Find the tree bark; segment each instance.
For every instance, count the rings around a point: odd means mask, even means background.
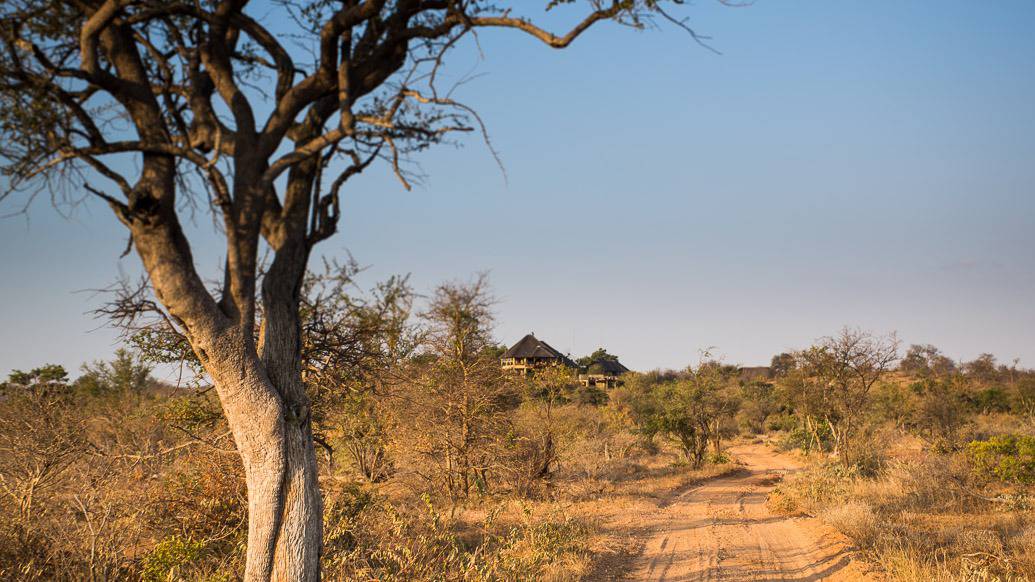
[[[205,365],[214,382],[243,461],[248,491],[249,522],[245,581],[316,581],[320,575],[322,509],[308,403],[303,389],[291,333],[282,333],[268,315],[263,327],[261,357],[257,354],[250,337],[244,337],[235,330],[206,350]]]
[[[270,378],[281,395],[285,415],[284,439],[285,471],[282,488],[283,521],[273,554],[274,564],[272,580],[318,580],[320,576],[320,556],[322,548],[322,504],[318,481],[318,470],[311,424],[310,403],[301,377],[301,330],[299,316],[300,292],[308,258],[308,250],[303,237],[293,237],[283,243],[277,251],[273,262],[263,281],[262,296],[264,309],[259,351]]]
[[[157,298],[181,324],[190,343],[213,382],[243,463],[248,491],[248,539],[245,580],[257,582],[280,581],[316,581],[320,576],[322,511],[308,401],[301,378],[300,329],[297,303],[308,252],[303,236],[282,242],[263,284],[263,322],[258,346],[254,337],[254,281],[238,281],[220,303],[215,302],[194,270],[190,249],[176,221],[161,216],[175,211],[171,206],[172,174],[168,160],[148,160],[139,189],[141,202],[126,219],[136,247],[151,280]],[[228,260],[228,272],[238,268],[238,278],[248,279],[251,258],[237,250],[242,266]],[[146,201],[158,199],[154,206],[145,206]]]

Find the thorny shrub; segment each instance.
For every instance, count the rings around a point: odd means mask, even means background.
[[[1014,483],[1027,484],[1035,483],[1035,437],[1024,435],[1003,435],[984,440],[971,441],[967,446],[967,454],[974,467],[975,473],[982,478]]]

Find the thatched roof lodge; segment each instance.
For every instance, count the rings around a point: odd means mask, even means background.
[[[578,367],[571,359],[545,342],[536,337],[531,333],[525,336],[505,352],[501,357],[501,365],[504,370],[529,375],[535,368],[547,366],[561,365],[573,368]]]
[[[630,371],[629,369],[622,364],[616,359],[598,359],[587,366],[583,372],[579,374],[579,380],[586,386],[596,386],[612,388],[621,384],[620,376]]]

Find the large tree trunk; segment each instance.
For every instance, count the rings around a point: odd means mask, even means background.
[[[308,251],[303,243],[280,249],[263,284],[263,325],[258,346],[254,337],[254,308],[249,305],[252,289],[245,283],[230,305],[215,302],[194,270],[192,255],[175,220],[154,220],[140,212],[130,222],[134,240],[158,299],[183,326],[191,345],[213,381],[244,466],[248,492],[249,522],[245,581],[314,581],[320,578],[322,512],[312,434],[309,403],[301,378],[301,364],[298,296]],[[171,191],[171,173],[155,171],[154,190]],[[169,205],[153,208],[155,214],[176,212]]]
[[[265,582],[271,580],[296,581],[318,580],[322,514],[316,463],[307,403],[303,400],[284,398],[299,392],[302,380],[278,378],[285,384],[275,385],[272,376],[243,337],[221,339],[217,357],[210,351],[205,366],[213,379],[243,462],[248,490],[249,524],[245,580]],[[285,352],[288,346],[266,342],[263,353]]]
[[[284,446],[285,469],[282,491],[283,521],[273,555],[273,580],[296,581],[318,580],[320,576],[320,556],[322,548],[322,504],[318,481],[318,471],[311,422],[311,404],[302,381],[301,344],[302,340],[299,313],[300,294],[308,257],[308,247],[301,237],[284,240],[263,280],[262,297],[264,310],[259,349],[260,356],[270,379],[278,389],[284,410]]]

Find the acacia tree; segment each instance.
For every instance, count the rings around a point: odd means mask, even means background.
[[[955,372],[957,367],[955,362],[946,356],[935,346],[928,344],[922,345],[913,343],[907,350],[898,367],[899,371],[910,373],[922,377],[945,377]]]
[[[631,399],[631,411],[641,433],[649,439],[658,434],[663,434],[675,443],[692,467],[699,468],[704,462],[710,444],[716,459],[721,452],[722,439],[727,436],[726,424],[737,412],[741,402],[735,393],[736,385],[733,376],[738,368],[724,365],[715,361],[704,361],[696,366],[690,366],[676,378],[641,387]]]
[[[582,387],[574,370],[566,366],[544,366],[535,370],[534,374],[524,379],[522,407],[526,409],[529,420],[519,424],[510,447],[512,460],[506,465],[515,489],[522,495],[530,495],[538,485],[549,478],[559,457],[557,441],[558,424],[554,414],[556,408],[567,401],[566,395],[577,396]]]
[[[475,490],[485,490],[490,487],[502,438],[508,431],[505,411],[513,391],[502,374],[491,333],[493,320],[492,307],[495,301],[490,294],[487,277],[483,273],[470,283],[445,283],[436,288],[422,317],[429,326],[421,361],[415,362],[418,372],[410,384],[411,393],[404,398],[409,409],[405,422],[415,429],[416,437],[413,448],[436,467],[435,473],[425,476],[442,486],[454,501],[467,498]]]
[[[868,411],[872,389],[892,368],[897,359],[899,343],[895,335],[877,336],[855,329],[844,328],[838,335],[821,339],[815,346],[797,353],[797,372],[792,384],[800,396],[796,403],[799,414],[803,415],[808,430],[816,445],[820,444],[818,420],[830,430],[835,453],[844,465],[850,465],[853,461],[854,448],[862,420]]]
[[[378,160],[385,160],[407,188],[406,156],[481,124],[470,109],[436,90],[436,79],[446,53],[464,37],[482,29],[515,29],[555,48],[566,47],[594,24],[609,21],[640,27],[654,15],[669,19],[660,0],[585,0],[586,11],[568,32],[554,35],[504,4],[472,0],[284,0],[255,7],[246,0],[6,0],[0,8],[0,151],[9,193],[88,193],[105,201],[125,227],[149,277],[159,314],[188,342],[215,386],[244,465],[250,499],[246,580],[311,580],[319,577],[321,513],[309,404],[300,367],[299,293],[312,247],[335,232],[339,217],[339,194],[348,180]],[[225,240],[225,263],[220,288],[210,292],[198,270],[179,214],[190,208],[210,210]],[[259,254],[265,249],[271,258],[264,269]],[[574,1],[549,0],[547,9]]]

